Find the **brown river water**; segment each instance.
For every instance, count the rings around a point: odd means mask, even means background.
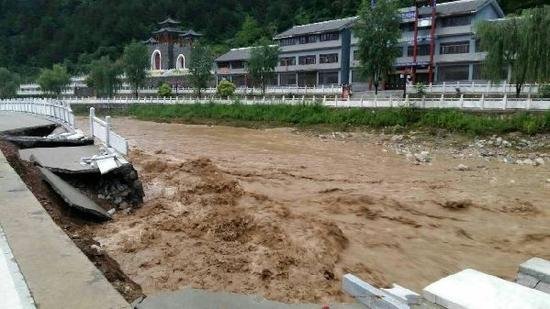
[[[188,287],[261,295],[269,299],[290,302],[333,302],[350,300],[340,291],[342,275],[350,272],[373,284],[382,287],[395,283],[420,292],[423,287],[445,276],[467,268],[472,268],[507,279],[514,279],[519,264],[534,256],[550,259],[550,185],[546,181],[550,176],[550,163],[539,167],[512,165],[476,158],[460,159],[435,151],[433,163],[416,165],[383,147],[378,134],[366,134],[361,138],[323,139],[315,135],[287,128],[271,129],[251,129],[221,126],[171,124],[140,121],[127,118],[114,118],[116,132],[129,139],[132,150],[131,159],[140,173],[146,192],[146,202],[142,208],[131,214],[117,213],[113,221],[95,228],[96,238],[129,276],[143,287],[145,294]],[[475,168],[470,171],[456,171],[459,162]],[[86,127],[85,119],[78,119],[82,127]]]

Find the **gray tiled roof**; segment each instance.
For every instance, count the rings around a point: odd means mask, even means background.
[[[250,52],[252,48],[253,47],[244,47],[246,48],[241,48],[231,49],[230,51],[215,59],[216,62],[237,61],[235,60],[248,60],[250,57]]]
[[[180,33],[184,33],[184,31],[180,29],[172,27],[165,27],[153,32],[153,34],[156,34],[166,32]]]
[[[336,31],[353,26],[354,22],[357,20],[357,16],[340,19],[330,20],[328,21],[296,26],[275,36],[274,39],[281,39],[300,35]],[[467,13],[476,11],[491,3],[495,3],[497,8],[500,12],[499,13],[503,15],[502,11],[496,2],[496,0],[461,0],[450,2],[437,4],[436,11],[438,15],[453,15]],[[432,11],[428,6],[420,10],[420,14],[428,14]],[[407,8],[402,8],[401,12],[407,11]]]
[[[149,38],[148,40],[142,42],[145,44],[157,44],[158,42],[157,40],[153,38]]]
[[[175,20],[169,17],[168,18],[163,21],[162,21],[158,23],[159,25],[168,24],[180,24],[180,21]]]
[[[461,0],[457,1],[449,2],[437,4],[436,11],[438,15],[450,15],[474,12],[482,8],[489,3],[496,2],[496,0]],[[422,14],[431,12],[430,8],[426,7],[419,12]]]
[[[340,30],[350,26],[354,23],[357,17],[348,17],[346,18],[338,19],[321,22],[303,25],[299,26],[295,26],[292,28],[279,34],[274,37],[276,39],[280,39],[305,34],[328,32]]]
[[[185,36],[183,37],[190,36],[203,36],[203,34],[195,32],[194,30],[189,30],[185,31],[185,33],[179,35],[181,36]]]

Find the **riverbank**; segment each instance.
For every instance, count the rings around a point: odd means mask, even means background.
[[[101,108],[97,112],[108,111],[110,115],[129,116],[142,120],[179,123],[227,125],[253,128],[272,127],[299,127],[303,128],[320,127],[337,130],[349,130],[365,128],[376,129],[395,127],[410,129],[443,130],[470,135],[486,135],[519,132],[526,134],[550,133],[550,112],[530,113],[526,112],[484,113],[446,109],[385,108],[375,109],[353,108],[332,108],[316,104],[294,105],[253,105],[231,104],[213,104],[177,104],[173,105],[139,104]],[[76,114],[83,115],[87,114],[90,107],[76,104],[73,108]]]

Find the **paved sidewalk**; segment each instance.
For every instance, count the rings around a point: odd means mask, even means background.
[[[42,309],[75,308],[130,308],[130,306],[98,270],[55,223],[7,162],[4,156],[0,151],[0,224],[13,254],[37,307]]]
[[[0,111],[0,132],[6,131],[10,132],[33,128],[56,125],[51,121],[44,118],[32,115],[21,113],[12,112]]]

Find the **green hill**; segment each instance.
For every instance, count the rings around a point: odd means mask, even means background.
[[[132,40],[146,39],[156,22],[170,16],[181,20],[185,27],[192,28],[205,34],[205,39],[217,46],[218,51],[252,41],[259,36],[266,36],[285,29],[295,24],[318,21],[355,14],[361,0],[210,0],[73,0],[0,0],[0,65],[21,73],[25,76],[31,76],[37,72],[38,68],[65,61],[71,70],[75,70],[81,54],[80,63],[105,55],[118,56],[123,46]],[[502,0],[504,9],[509,12],[547,2],[549,0]],[[244,30],[235,40],[235,35],[243,26],[246,19]]]

